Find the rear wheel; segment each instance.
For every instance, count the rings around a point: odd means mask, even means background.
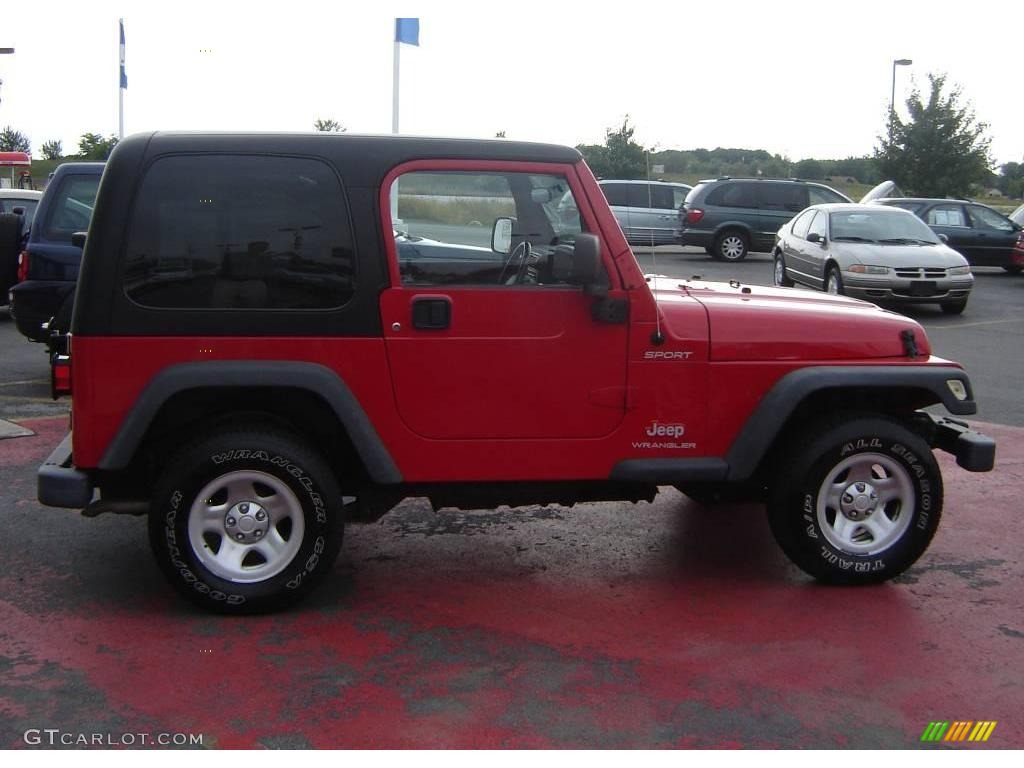
[[[738,230],[728,230],[717,237],[714,248],[716,257],[729,262],[737,262],[743,260],[748,253],[749,245],[746,235],[742,232]]]
[[[777,253],[775,259],[773,277],[774,285],[780,287],[794,287],[794,281],[787,276],[784,259],[782,253]]]
[[[849,416],[820,421],[793,441],[785,463],[779,463],[773,473],[768,508],[770,527],[783,552],[801,569],[824,582],[843,584],[876,583],[893,577],[910,567],[926,550],[938,526],[943,502],[943,486],[940,471],[930,448],[922,438],[899,423],[886,418]]]
[[[322,458],[302,442],[285,433],[267,430],[245,429],[213,435],[180,452],[168,464],[154,494],[149,520],[150,545],[164,574],[181,594],[205,609],[228,613],[264,612],[289,606],[308,593],[331,568],[342,542],[341,495],[337,482]]]
[[[944,314],[954,315],[958,315],[963,313],[967,305],[967,299],[963,299],[963,300],[944,302],[940,304],[941,309]]]

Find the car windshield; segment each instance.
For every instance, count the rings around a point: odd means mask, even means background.
[[[937,244],[939,240],[929,227],[912,214],[895,211],[838,211],[830,213],[830,224],[831,240],[836,241],[871,242],[886,244]]]

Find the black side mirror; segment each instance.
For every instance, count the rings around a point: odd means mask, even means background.
[[[20,216],[24,216],[26,212],[26,208],[23,206],[14,206],[12,209],[12,213]]]
[[[809,233],[807,237],[808,242],[817,243],[823,247],[827,244],[827,238],[826,238],[818,233]]]
[[[938,236],[941,242],[945,244],[948,244],[949,240],[949,236],[944,233],[939,233]]]
[[[86,232],[74,232],[71,237],[71,244],[76,247],[80,248],[84,248],[86,242],[87,234]]]
[[[555,252],[552,267],[553,275],[557,281],[583,286],[586,293],[597,296],[602,293],[601,279],[603,275],[600,251],[601,247],[600,240],[596,235],[587,233],[575,234],[573,251],[569,252],[559,249]]]

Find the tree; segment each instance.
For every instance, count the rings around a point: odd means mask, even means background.
[[[957,85],[946,95],[942,94],[947,81],[945,75],[928,74],[929,84],[927,102],[916,86],[906,103],[909,116],[905,123],[893,109],[889,113],[886,136],[879,136],[880,145],[875,148],[875,158],[884,176],[892,179],[910,194],[927,197],[966,196],[972,184],[981,183],[988,177],[992,161],[989,150],[991,139],[987,136],[988,124],[978,121],[970,104],[962,105],[962,91]]]
[[[315,120],[313,125],[315,130],[319,132],[344,132],[348,129],[334,119],[325,119],[319,118]]]
[[[1024,194],[1024,163],[1008,162],[1000,167],[1000,174],[997,178],[997,186],[1003,193],[1012,198],[1021,198]]]
[[[30,141],[26,135],[14,129],[10,126],[6,126],[0,133],[0,151],[12,151],[30,153],[31,149]]]
[[[41,145],[41,151],[44,159],[49,160],[59,160],[63,156],[62,141],[57,139],[45,142]]]
[[[497,132],[496,131],[495,138],[499,138],[502,139],[506,138],[506,132],[503,130],[501,130]]]
[[[596,176],[606,178],[615,178],[626,179],[645,178],[647,174],[647,166],[644,147],[633,140],[634,128],[629,125],[629,116],[625,115],[621,128],[615,130],[606,128],[606,136],[604,145],[581,145],[577,147]]]
[[[793,166],[793,174],[798,178],[819,180],[825,177],[824,165],[820,161],[813,159],[802,159]]]
[[[118,142],[118,138],[112,135],[105,139],[100,134],[94,133],[85,133],[80,137],[79,144],[79,152],[78,157],[83,160],[98,161],[106,161]]]

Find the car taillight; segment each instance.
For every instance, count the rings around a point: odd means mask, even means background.
[[[71,363],[69,355],[56,353],[52,356],[51,363],[51,393],[54,400],[58,399],[62,396],[71,394]]]
[[[1024,266],[1024,231],[1018,237],[1012,252],[1012,263],[1016,266]]]
[[[20,253],[17,260],[17,281],[22,282],[28,279],[30,256],[29,252],[26,250]]]
[[[686,211],[685,221],[689,224],[695,224],[699,222],[704,214],[704,210],[697,208],[691,208]]]

